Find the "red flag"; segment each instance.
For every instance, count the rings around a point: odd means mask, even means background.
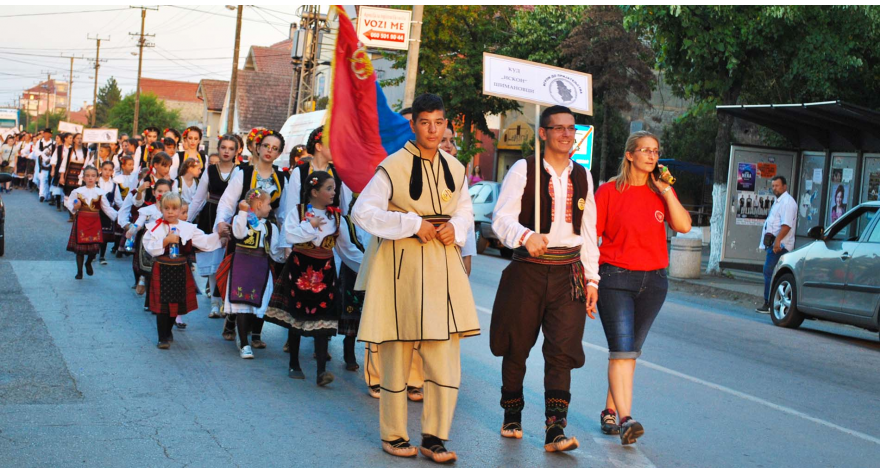
[[[377,90],[376,77],[369,55],[364,45],[359,42],[354,26],[342,7],[333,5],[339,16],[339,29],[332,64],[332,80],[325,122],[324,144],[329,146],[334,165],[344,183],[355,193],[361,192],[374,174],[377,167],[389,154],[383,146],[379,130],[379,113],[377,109]]]

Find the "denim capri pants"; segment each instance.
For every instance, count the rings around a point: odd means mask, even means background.
[[[641,349],[648,333],[665,300],[668,288],[666,269],[646,271],[634,271],[608,264],[601,264],[599,271],[600,279],[599,286],[598,309],[609,349],[609,359],[637,359],[641,354]]]

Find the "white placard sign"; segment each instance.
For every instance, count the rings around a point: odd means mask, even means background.
[[[360,6],[358,10],[357,23],[357,37],[365,46],[385,49],[408,50],[412,11],[383,8]]]
[[[483,94],[548,106],[557,105],[565,106],[578,113],[592,115],[592,75],[527,61],[483,52]]]
[[[117,141],[118,129],[85,129],[83,132],[83,143],[113,143]]]
[[[83,126],[81,125],[71,123],[62,121],[60,121],[58,127],[59,132],[76,133],[83,133]]]

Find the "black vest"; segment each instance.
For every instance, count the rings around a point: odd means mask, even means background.
[[[267,220],[271,222],[276,222],[275,217],[275,211],[279,206],[281,202],[281,196],[289,176],[288,172],[280,171],[277,167],[273,166],[274,174],[277,179],[278,193],[276,198],[274,191],[272,195],[273,198],[270,203],[272,210]],[[242,190],[239,200],[244,200],[247,194],[251,189],[251,183],[255,172],[255,167],[251,166],[242,166],[243,175]]]
[[[584,203],[591,192],[587,175],[587,170],[581,165],[574,161],[570,179],[573,188],[572,203],[572,220],[573,230],[576,235],[580,235],[583,212],[579,204]],[[527,163],[527,180],[521,201],[521,211],[519,217],[519,223],[529,229],[534,230],[535,164],[534,155],[525,159]],[[540,201],[541,225],[539,233],[546,234],[550,232],[551,224],[551,210],[554,203],[549,193],[550,173],[542,166],[541,171],[541,197]],[[557,219],[564,219],[564,216],[556,216]]]
[[[204,232],[209,233],[213,232],[213,226],[216,218],[217,208],[217,204],[228,186],[229,180],[223,180],[221,174],[217,165],[209,165],[206,170],[208,182],[208,195],[204,206],[199,213],[198,220],[198,227]],[[228,177],[229,179],[237,167],[234,167]]]
[[[306,192],[306,182],[307,182],[310,163],[305,163],[296,167],[299,171],[300,177],[300,203],[309,203],[309,197]],[[332,175],[336,186],[336,193],[332,204],[331,205],[338,208],[340,205],[340,198],[342,191],[342,183],[336,170],[331,162],[328,166],[328,171],[332,171]],[[350,210],[344,210],[350,212]]]
[[[202,171],[199,177],[201,178],[207,168],[207,156],[203,151],[198,151],[198,155],[201,162],[201,167]],[[177,154],[178,158],[179,165],[181,168],[184,162],[185,151],[179,151]]]

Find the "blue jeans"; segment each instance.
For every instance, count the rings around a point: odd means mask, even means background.
[[[649,271],[633,271],[607,264],[602,264],[599,271],[600,276],[598,308],[609,349],[609,359],[637,359],[641,354],[641,349],[651,326],[664,303],[668,288],[668,281],[665,269]]]
[[[774,253],[772,246],[766,248],[767,256],[763,267],[764,283],[764,298],[765,304],[769,305],[770,287],[774,269],[781,256],[788,252],[788,249],[783,249],[778,253]]]

